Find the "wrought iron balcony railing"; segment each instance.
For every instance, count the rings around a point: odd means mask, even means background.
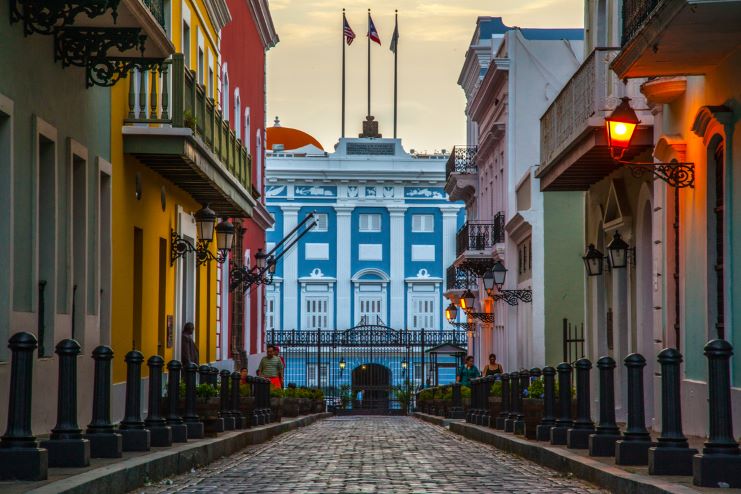
[[[165,11],[164,0],[142,0],[142,2],[147,8],[153,16],[164,29],[165,27]]]
[[[466,222],[457,233],[456,238],[456,254],[460,255],[469,250],[474,250],[479,251],[493,248],[496,244],[504,242],[504,214],[500,212],[495,215],[492,223],[487,222],[471,221]]]
[[[248,151],[224,118],[221,110],[212,98],[207,95],[206,88],[197,82],[195,72],[185,67],[183,54],[176,54],[163,63],[158,69],[132,72],[129,76],[128,116],[123,123],[127,125],[144,124],[155,127],[190,128],[193,132],[219,160],[221,164],[247,191],[251,191],[251,158]]]
[[[621,43],[623,46],[633,38],[643,26],[660,4],[664,3],[665,0],[623,0],[622,9],[622,34]]]
[[[590,126],[589,119],[596,115],[602,116],[607,108],[608,80],[609,64],[618,52],[619,48],[596,48],[587,58],[566,84],[541,118],[541,166],[547,165],[563,151],[572,144],[574,140]]]
[[[446,165],[446,180],[452,173],[467,174],[473,174],[477,173],[477,168],[475,160],[475,156],[477,151],[477,146],[454,146]]]
[[[465,270],[451,265],[446,269],[446,286],[447,290],[458,290],[475,289],[477,284],[476,277]]]

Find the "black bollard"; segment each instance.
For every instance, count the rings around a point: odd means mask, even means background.
[[[539,441],[550,441],[550,429],[555,426],[556,422],[555,409],[555,379],[556,369],[550,366],[546,366],[542,371],[544,383],[544,411],[543,416],[536,430],[536,439]]]
[[[8,414],[6,431],[0,440],[0,480],[26,480],[35,481],[47,479],[48,465],[48,450],[38,447],[38,442],[32,433],[31,424],[34,351],[38,344],[36,337],[28,332],[18,332],[9,339],[8,346],[12,352],[10,375],[10,384],[8,388]]]
[[[141,365],[144,360],[143,355],[138,350],[132,350],[126,354],[124,359],[127,365],[127,376],[125,398],[125,414],[124,418],[119,425],[119,431],[122,436],[122,441],[123,451],[149,451],[151,443],[150,431],[146,428],[141,416]]]
[[[518,411],[517,406],[517,395],[519,391],[519,372],[516,371],[509,374],[510,378],[509,395],[509,412],[504,423],[504,432],[514,432],[514,426],[517,416]]]
[[[680,365],[682,361],[682,356],[676,349],[666,348],[659,353],[658,360],[661,366],[661,392],[662,430],[656,447],[649,448],[648,456],[649,474],[654,475],[692,475],[692,457],[699,452],[689,447],[688,442],[682,431],[680,388]]]
[[[210,373],[209,376],[209,382],[212,386],[217,387],[219,383],[219,369],[215,367],[211,366],[209,368]]]
[[[55,352],[58,356],[59,366],[57,416],[57,423],[51,431],[49,440],[41,441],[41,447],[48,449],[48,467],[87,467],[90,463],[90,442],[83,438],[82,431],[77,422],[77,357],[81,350],[79,343],[73,339],[63,339],[56,345]]]
[[[263,407],[265,418],[265,423],[268,424],[274,421],[278,421],[280,419],[277,417],[273,417],[272,411],[270,403],[271,399],[270,393],[271,389],[271,381],[267,378],[259,378],[262,380],[263,398]]]
[[[235,420],[230,407],[230,389],[231,373],[225,369],[220,372],[220,407],[219,416],[224,420],[224,430],[235,430]]]
[[[454,383],[452,386],[452,406],[449,414],[451,419],[461,419],[465,417],[464,409],[462,405],[462,398],[461,387],[460,383]]]
[[[172,432],[161,412],[162,392],[162,376],[164,364],[164,359],[158,355],[154,355],[149,358],[147,362],[149,369],[148,415],[145,421],[145,426],[150,430],[151,446],[160,447],[168,447],[172,445]]]
[[[94,349],[92,355],[94,362],[94,376],[93,399],[92,420],[86,430],[85,438],[90,441],[91,458],[120,458],[122,454],[122,435],[116,432],[110,418],[111,398],[111,364],[114,354],[110,347],[102,345]]]
[[[185,396],[185,409],[183,419],[187,428],[187,435],[189,439],[199,439],[204,437],[204,425],[196,411],[196,375],[198,371],[198,367],[194,362],[189,362],[184,369],[184,378],[186,391]]]
[[[231,392],[232,396],[231,403],[231,413],[234,419],[236,429],[243,429],[247,427],[245,419],[241,412],[240,405],[241,397],[240,388],[241,374],[237,371],[231,372]]]
[[[729,361],[733,353],[733,347],[725,340],[716,339],[707,343],[704,348],[704,353],[708,360],[709,437],[703,448],[702,453],[693,457],[693,483],[699,486],[741,488],[741,451],[733,436],[730,371]]]
[[[604,457],[614,456],[615,452],[615,442],[621,438],[619,429],[616,423],[615,416],[614,375],[614,370],[616,366],[614,359],[608,356],[603,356],[598,360],[596,365],[599,370],[599,401],[600,413],[599,422],[594,433],[589,435],[589,452],[590,456]]]
[[[210,367],[206,365],[202,365],[198,367],[198,385],[207,384],[212,385],[211,378]]]
[[[482,411],[480,415],[478,424],[486,427],[490,427],[491,423],[490,407],[489,402],[491,384],[494,382],[493,376],[482,377],[480,395],[481,393],[481,405]]]
[[[559,396],[558,395],[559,414],[555,425],[551,430],[550,443],[554,445],[566,445],[567,441],[567,430],[573,426],[571,404],[571,376],[572,368],[569,363],[561,362],[556,369],[558,374]]]
[[[481,394],[483,378],[474,378],[470,380],[471,385],[472,399],[472,405],[473,411],[470,422],[474,424],[480,424],[480,419],[483,412],[482,394]]]
[[[518,410],[514,425],[514,433],[517,435],[525,435],[525,425],[524,402],[524,397],[529,386],[530,382],[530,372],[526,369],[521,369],[519,373],[520,379],[519,393],[517,397],[518,401]]]
[[[576,381],[577,415],[573,427],[567,431],[567,448],[572,449],[587,449],[589,446],[589,437],[595,430],[594,424],[591,418],[590,381],[590,372],[592,368],[592,362],[585,358],[581,358],[575,363],[576,373]]]
[[[478,378],[474,378],[470,380],[469,388],[471,391],[471,405],[466,415],[466,422],[471,423],[475,423],[476,416],[479,412],[478,405],[479,407],[477,394],[478,388]]]
[[[503,373],[501,376],[502,383],[501,410],[495,420],[495,428],[498,430],[504,430],[506,419],[509,414],[510,402],[509,398],[510,394],[509,387],[510,378],[508,373]]]
[[[183,443],[187,442],[188,436],[187,426],[185,424],[179,410],[180,402],[180,376],[182,365],[178,360],[172,360],[167,364],[168,374],[168,414],[166,418],[166,423],[171,429],[173,442]]]
[[[650,435],[645,426],[644,396],[643,381],[643,369],[646,364],[645,358],[639,354],[634,353],[627,356],[624,360],[627,371],[628,415],[627,426],[622,438],[615,443],[615,463],[619,465],[648,465],[648,449],[655,445],[651,441]]]

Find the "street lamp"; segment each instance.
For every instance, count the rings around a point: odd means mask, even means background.
[[[217,217],[215,212],[207,204],[195,213],[194,216],[196,223],[197,234],[199,241],[209,243],[213,240],[214,228]]]
[[[532,302],[532,290],[528,289],[508,290],[502,289],[506,278],[507,270],[501,262],[497,261],[492,268],[486,271],[482,277],[483,284],[488,296],[496,300],[503,300],[510,306],[518,305],[518,301],[528,302]],[[498,293],[494,293],[494,286],[498,288]]]
[[[494,272],[493,269],[488,269],[482,277],[482,281],[486,292],[489,297],[491,297],[493,293],[495,282]]]
[[[467,312],[472,310],[475,303],[475,295],[468,288],[462,295],[460,301],[460,305],[463,310]]]
[[[171,229],[171,237],[170,260],[172,265],[177,259],[190,252],[195,253],[197,263],[201,265],[213,260],[222,265],[228,258],[228,253],[231,249],[235,228],[231,223],[225,220],[216,225],[217,214],[207,204],[193,215],[196,223],[196,246]],[[208,248],[213,239],[215,231],[217,236],[216,240],[218,255],[214,256]]]
[[[344,358],[341,358],[339,362],[340,375],[342,375],[345,369],[346,365]]]
[[[402,359],[401,363],[400,363],[404,377],[406,375],[407,367],[407,361],[404,359]]]
[[[502,261],[497,261],[491,269],[493,277],[493,281],[496,286],[501,290],[501,289],[504,284],[506,277],[507,270],[501,262]]]
[[[622,238],[619,232],[615,231],[613,239],[607,247],[611,265],[612,268],[617,269],[625,268],[627,266],[630,247]]]
[[[219,223],[215,227],[217,242],[217,250],[229,252],[232,248],[235,229],[234,225],[228,221],[224,220]]]
[[[446,318],[449,323],[451,323],[457,319],[458,311],[457,307],[451,302],[448,306],[445,311]]]
[[[586,254],[581,258],[583,259],[588,276],[600,276],[603,272],[604,255],[595,248],[594,244],[589,244]]]
[[[605,117],[605,122],[608,144],[613,158],[617,160],[621,159],[629,146],[636,127],[640,122],[635,112],[630,105],[630,98],[623,97],[620,104],[615,108],[609,117]]]

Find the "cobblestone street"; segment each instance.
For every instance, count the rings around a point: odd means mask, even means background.
[[[442,428],[407,417],[335,417],[280,436],[267,443],[247,448],[240,453],[185,475],[164,481],[136,491],[140,493],[157,494],[170,492],[211,494],[252,492],[309,493],[362,493],[453,492],[562,493],[588,493],[603,492],[595,487],[520,458],[460,437]]]

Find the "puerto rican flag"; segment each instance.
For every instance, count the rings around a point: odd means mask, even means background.
[[[369,12],[368,19],[368,36],[370,40],[375,42],[381,45],[381,41],[378,33]]]
[[[351,45],[356,36],[354,32],[349,25],[348,20],[347,22],[346,17],[344,20],[343,18],[344,24],[343,28],[345,40],[347,44],[347,45]]]

